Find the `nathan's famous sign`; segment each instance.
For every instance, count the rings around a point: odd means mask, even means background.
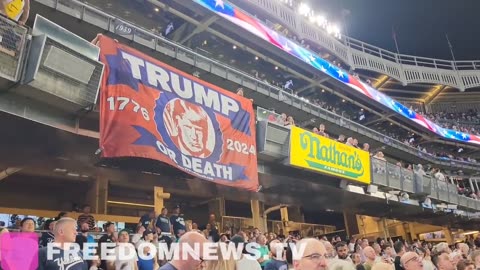
[[[370,163],[370,157],[368,152],[335,141],[297,127],[292,127],[290,137],[290,164],[299,167],[332,175],[357,181],[368,184],[371,182]]]
[[[102,36],[100,40],[101,60],[106,66],[101,89],[100,108],[100,144],[103,158],[134,157],[153,159],[166,163],[194,176],[221,184],[253,190],[258,188],[258,180],[255,133],[255,118],[251,101],[174,68],[164,63],[106,37]]]

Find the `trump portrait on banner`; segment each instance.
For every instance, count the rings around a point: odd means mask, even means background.
[[[163,116],[167,131],[177,148],[185,155],[201,158],[206,158],[210,156],[215,147],[215,134],[212,121],[208,115],[202,107],[186,101],[177,98],[168,102],[164,111]]]

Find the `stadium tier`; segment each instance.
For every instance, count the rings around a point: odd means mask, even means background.
[[[230,236],[254,239],[268,254],[264,232],[269,241],[302,242],[301,237],[319,237],[323,248],[318,268],[302,268],[292,260],[294,270],[328,269],[325,263],[342,257],[340,248],[347,245],[352,257],[368,255],[360,264],[370,264],[368,240],[377,241],[383,255],[390,246],[381,237],[395,245],[396,255],[377,256],[389,264],[403,259],[404,242],[422,249],[420,242],[473,242],[471,235],[477,234],[480,206],[480,164],[480,116],[475,88],[480,86],[479,61],[451,61],[396,54],[350,38],[325,21],[315,24],[311,10],[296,1],[252,0],[239,1],[75,0],[18,1],[6,3],[6,17],[0,14],[0,125],[4,127],[0,133],[0,220],[12,229],[32,233],[42,225],[40,241],[69,242],[62,231],[79,229],[84,241],[130,243],[136,237],[145,242],[183,243],[201,235],[202,241],[227,242]],[[387,88],[401,86],[411,92],[420,84],[429,84],[430,92],[421,98],[390,97]],[[148,269],[176,269],[175,259],[162,261],[156,258]],[[89,260],[88,265],[94,269],[115,269],[119,262]],[[342,239],[366,238],[361,251],[337,240]],[[55,220],[59,226],[44,222],[60,211],[76,220],[59,216]],[[48,259],[40,260],[45,269],[55,269]],[[453,102],[447,99],[463,95],[470,97]],[[103,237],[89,231],[99,231],[102,226],[106,233]],[[134,262],[130,269],[140,269],[140,260]],[[334,247],[324,236],[341,243]],[[0,252],[4,243],[11,243],[0,237]],[[114,234],[115,226],[126,229]],[[40,248],[39,259],[46,250]]]

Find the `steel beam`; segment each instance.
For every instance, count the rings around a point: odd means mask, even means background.
[[[425,105],[429,105],[442,91],[448,86],[442,85],[434,88],[424,97],[424,101]]]
[[[9,176],[16,173],[17,172],[21,170],[22,170],[22,168],[12,167],[8,168],[6,168],[6,169],[0,172],[0,181],[4,180],[5,179]]]
[[[219,17],[215,15],[210,17],[209,17],[199,22],[201,23],[189,34],[180,41],[181,44],[185,44],[185,43],[196,35],[204,31],[213,23],[219,18]]]
[[[389,120],[389,117],[396,115],[396,113],[391,113],[387,114],[378,119],[370,121],[364,124],[366,126],[382,121],[387,120]]]
[[[388,75],[383,75],[374,83],[373,87],[377,89],[380,89],[383,85],[389,81],[390,77],[386,76]]]

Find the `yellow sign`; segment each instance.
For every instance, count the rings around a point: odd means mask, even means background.
[[[20,18],[20,16],[23,12],[24,4],[25,6],[24,0],[13,0],[9,2],[7,1],[6,0],[7,4],[5,6],[5,12],[8,18],[9,18],[16,21]]]
[[[297,127],[292,127],[290,135],[290,165],[312,170],[336,176],[353,180],[367,184],[371,183],[370,157],[368,152],[335,141]]]

